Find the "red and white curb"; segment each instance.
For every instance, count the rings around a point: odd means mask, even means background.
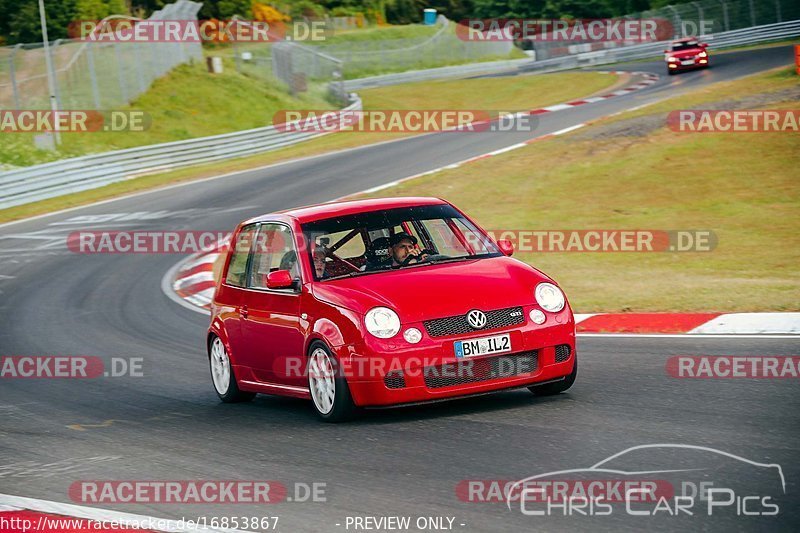
[[[221,254],[217,249],[192,255],[173,266],[165,275],[162,280],[162,291],[172,300],[186,308],[206,314],[210,314],[210,305],[213,297],[216,284],[213,274],[213,266]]]
[[[170,533],[246,533],[239,530],[227,529],[214,529],[187,524],[187,520],[167,519],[50,501],[9,495],[0,494],[0,533],[82,533],[86,532],[105,533],[137,532],[150,533],[159,532]]]
[[[800,313],[786,312],[765,312],[761,313],[620,313],[576,314],[576,328],[579,333],[683,334],[698,335],[800,335]]]

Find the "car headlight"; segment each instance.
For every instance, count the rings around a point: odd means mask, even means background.
[[[668,62],[677,62],[678,60],[678,59],[674,57],[670,57],[669,59],[668,57]]]
[[[398,315],[391,309],[384,307],[376,307],[367,312],[365,316],[365,324],[368,331],[373,335],[379,338],[391,338],[399,332],[401,325]]]
[[[704,58],[708,56],[708,54],[707,53],[703,51],[698,54],[698,57]]]
[[[563,292],[553,284],[544,282],[538,285],[535,290],[535,297],[538,304],[547,311],[552,312],[559,312],[565,307],[565,298]]]

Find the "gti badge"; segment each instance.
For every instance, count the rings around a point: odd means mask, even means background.
[[[482,311],[478,310],[473,310],[467,313],[467,320],[471,327],[475,329],[480,329],[486,326],[487,320],[486,315]]]

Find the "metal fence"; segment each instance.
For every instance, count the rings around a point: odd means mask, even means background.
[[[55,40],[50,45],[56,89],[56,100],[59,109],[106,109],[127,104],[148,89],[153,81],[181,63],[202,59],[201,43],[182,42],[146,43],[118,42],[95,42],[76,40]],[[0,48],[0,109],[46,109],[50,108],[44,47],[39,43]],[[203,4],[184,0],[179,0],[153,13],[150,19],[161,20],[197,20],[197,13]]]
[[[288,85],[292,92],[301,91],[308,83],[321,82],[329,83],[334,100],[341,100],[344,94],[342,80],[374,73],[406,71],[412,69],[423,69],[453,63],[468,63],[508,57],[513,48],[513,43],[492,41],[466,41],[457,37],[452,23],[440,15],[437,21],[438,28],[433,35],[417,38],[353,41],[333,43],[301,43],[289,41],[243,45],[234,43],[231,49],[237,70],[245,74],[280,80]]]
[[[0,174],[0,209],[90,189],[146,175],[199,164],[265,152],[294,144],[324,134],[316,132],[294,132],[277,130],[273,125],[244,131],[89,155],[24,168]],[[361,100],[354,95],[352,101],[344,110],[362,110]]]
[[[667,6],[657,9],[626,15],[625,19],[657,19],[670,22],[673,32],[673,39],[688,36],[712,36],[720,33],[796,20],[800,19],[800,0],[701,0]],[[537,60],[545,60],[558,57],[619,48],[628,48],[625,43],[607,42],[585,43],[564,41],[554,42],[540,40],[530,42]]]
[[[546,60],[530,62],[521,66],[519,70],[530,71],[551,72],[596,65],[602,65],[663,56],[666,42],[655,42],[612,49],[588,52],[553,58]],[[743,46],[771,41],[796,38],[800,36],[800,20],[785,22],[718,33],[708,37],[707,41],[712,49],[716,50],[732,47]]]
[[[353,91],[367,88],[438,79],[444,79],[485,74],[507,73],[524,71],[555,72],[588,66],[601,65],[663,56],[666,43],[662,41],[618,48],[578,53],[542,60],[525,59],[479,63],[453,66],[383,75],[344,81],[345,91]],[[709,36],[708,42],[714,50],[800,37],[800,20],[792,21],[724,32]]]

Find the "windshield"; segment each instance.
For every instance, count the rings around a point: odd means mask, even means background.
[[[687,41],[673,42],[671,46],[671,51],[680,51],[698,48],[699,45],[697,40],[693,40],[691,41]]]
[[[465,261],[502,255],[492,240],[450,205],[432,205],[383,210],[321,220],[302,225],[310,259],[314,265],[314,276],[316,281],[379,273],[401,268],[413,268],[421,265],[445,262]]]

